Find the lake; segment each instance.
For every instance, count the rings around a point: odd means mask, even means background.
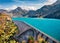
[[[42,18],[22,18],[16,17],[18,18],[12,18],[12,20],[25,22],[26,23],[32,26],[41,31],[50,36],[59,41],[60,41],[60,20],[58,19],[50,19],[44,18],[46,19]]]

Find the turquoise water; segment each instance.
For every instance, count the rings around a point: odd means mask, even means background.
[[[21,21],[23,21],[35,27],[41,31],[52,37],[57,40],[60,41],[60,20],[56,19],[46,19],[34,18],[12,18],[12,20]]]

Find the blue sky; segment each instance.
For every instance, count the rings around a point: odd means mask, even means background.
[[[5,9],[9,10],[17,8],[18,6],[22,8],[23,9],[27,9],[28,10],[32,9],[35,10],[40,8],[45,5],[49,5],[57,1],[55,0],[0,0],[0,9]]]

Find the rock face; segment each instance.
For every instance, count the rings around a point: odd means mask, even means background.
[[[35,12],[40,15],[38,16],[48,15],[46,14],[50,13],[50,10],[52,7],[48,5],[47,7],[46,5],[44,6],[40,9],[39,9]]]
[[[56,0],[58,1],[51,5],[46,5],[42,7],[42,8],[37,10],[36,12],[40,15],[40,18],[42,16],[44,18],[55,18],[60,19],[60,0]]]
[[[22,9],[19,7],[16,8],[16,9],[9,11],[11,12],[8,12],[13,14],[13,16],[22,17],[23,17],[23,14],[27,13],[27,11]]]
[[[60,0],[58,0],[52,5],[55,5],[60,4]]]
[[[30,10],[29,12],[25,14],[25,16],[30,17],[37,17],[36,12],[34,10]]]
[[[49,14],[46,15],[45,18],[55,18],[60,19],[60,0],[57,1],[57,2],[49,6],[51,6],[51,7],[49,11],[48,10]]]

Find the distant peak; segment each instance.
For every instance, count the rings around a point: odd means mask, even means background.
[[[18,7],[15,9],[22,10],[22,8]]]
[[[20,8],[20,9],[22,8],[18,7],[16,8]]]
[[[58,0],[52,5],[60,4],[60,0]]]
[[[57,0],[57,2],[60,2],[60,0]]]

